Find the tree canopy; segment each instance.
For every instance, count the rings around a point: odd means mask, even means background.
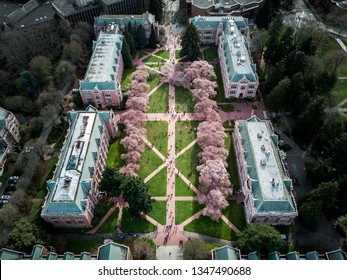
[[[149,12],[155,16],[156,21],[160,22],[162,21],[163,13],[163,9],[164,5],[163,0],[150,0],[149,3]]]
[[[270,225],[263,223],[256,223],[252,224],[249,224],[247,228],[237,233],[238,241],[240,247],[242,251],[249,252],[256,251],[260,253],[265,253],[277,250],[283,245],[283,241],[279,232],[275,228]]]
[[[152,49],[155,49],[157,46],[157,38],[153,24],[151,26],[151,34],[150,34],[148,47]]]
[[[194,238],[193,238],[189,240],[184,244],[183,253],[183,259],[186,260],[207,260],[209,256],[209,251],[204,241],[200,239]]]
[[[181,44],[182,46],[181,53],[183,56],[187,56],[187,58],[191,61],[197,60],[199,56],[200,52],[200,38],[197,29],[194,25],[194,24],[190,23],[186,30],[184,32],[182,36],[182,40]]]

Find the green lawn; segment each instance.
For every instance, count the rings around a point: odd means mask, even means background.
[[[337,76],[340,77],[347,77],[347,60],[346,60],[342,62],[339,66],[337,70]]]
[[[39,200],[35,200],[37,201],[34,201],[30,210],[29,214],[31,214],[38,210],[43,202]]]
[[[134,66],[130,68],[124,68],[123,74],[122,77],[121,87],[122,91],[126,91],[128,87],[128,85],[130,82],[130,77],[132,73],[136,70],[136,67]]]
[[[139,165],[140,165],[140,169],[137,173],[142,180],[143,180],[149,175],[158,167],[162,164],[163,161],[155,154],[155,152],[146,145],[145,150],[141,157]]]
[[[167,168],[165,167],[153,177],[146,183],[149,187],[149,189],[148,193],[152,196],[166,196],[167,194]]]
[[[156,55],[166,59],[169,59],[170,55],[170,54],[169,50],[161,50],[159,51],[158,51],[154,54]]]
[[[79,254],[82,252],[89,252],[93,254],[96,254],[99,246],[103,245],[103,243],[104,239],[99,239],[87,240],[79,239],[77,240],[67,239],[64,248],[66,252],[71,252],[75,254]]]
[[[340,45],[338,44],[333,35],[329,35],[329,36],[325,42],[322,40],[318,46],[316,54],[320,57],[321,57],[325,54],[333,50],[336,50],[341,49]]]
[[[118,216],[119,212],[119,211],[118,207],[108,218],[101,226],[97,231],[97,233],[110,233],[114,232],[115,228],[117,225]]]
[[[231,104],[221,104],[223,105],[218,105],[218,108],[225,112],[233,112],[234,110],[234,106]]]
[[[236,157],[233,144],[232,143],[232,133],[230,132],[226,132],[227,136],[227,138],[225,140],[225,147],[229,152],[228,158],[227,159],[228,167],[227,169],[230,176],[230,180],[233,186],[234,193],[235,192],[239,190],[240,190],[240,185],[239,181],[237,168]]]
[[[163,58],[161,58],[151,55],[153,56],[150,56],[142,60],[144,62],[163,62],[167,61]]]
[[[197,201],[176,201],[175,204],[175,220],[176,224],[180,224],[196,213],[200,210],[204,208],[204,205],[199,204],[199,202]]]
[[[198,187],[198,181],[199,175],[197,171],[196,172],[196,168],[198,165],[198,154],[201,150],[199,146],[198,145],[194,145],[179,157],[176,160],[176,167],[192,184],[196,187]]]
[[[207,49],[204,52],[204,57],[206,61],[211,62],[215,59],[218,58],[218,48],[216,47],[211,47]]]
[[[196,196],[196,193],[180,178],[176,173],[175,178],[175,196]]]
[[[198,121],[178,121],[177,120],[175,129],[176,129],[175,135],[176,147],[176,154],[188,145],[194,140],[196,139],[196,129],[199,123]]]
[[[337,82],[334,89],[332,91],[330,97],[330,105],[333,106],[337,105],[340,102],[346,98],[347,98],[347,80],[337,80]]]
[[[168,146],[167,148],[168,142],[168,138],[167,134],[168,130],[168,123],[164,121],[150,121],[145,123],[144,127],[146,128],[147,132],[147,136],[148,141],[156,147],[165,158],[167,156]]]
[[[40,185],[39,186],[38,191],[35,196],[35,198],[43,198],[46,196],[47,192],[47,187],[46,182],[53,177],[53,173],[56,167],[56,163],[58,162],[58,156],[52,156],[47,165],[45,172],[40,181]]]
[[[229,206],[223,211],[223,215],[225,215],[228,220],[234,224],[237,228],[237,229],[241,230],[245,229],[247,225],[246,222],[244,210],[244,207],[241,205],[239,205],[235,202],[237,201],[229,201]]]
[[[121,158],[121,154],[122,154],[126,152],[122,144],[121,146],[120,140],[122,139],[116,139],[111,142],[107,156],[106,165],[107,167],[114,168],[118,168],[122,167],[125,163]]]
[[[139,51],[138,58],[140,59],[145,56],[149,54],[148,53],[143,51]]]
[[[149,86],[149,92],[153,90],[155,87],[159,85],[160,81],[160,74],[158,73],[155,73],[151,74],[147,81],[147,82]]]
[[[183,57],[183,55],[181,55],[181,50],[175,50],[175,58],[178,59]]]
[[[193,221],[186,226],[184,228],[185,231],[193,232],[209,236],[226,240],[230,240],[235,241],[236,239],[236,235],[234,231],[223,221],[220,218],[219,221],[214,221],[209,218],[209,217],[201,215],[199,218]]]
[[[186,89],[182,87],[176,87],[175,90],[175,111],[179,113],[181,113],[185,112],[190,113],[194,112],[194,108],[195,102],[192,97],[192,94]]]
[[[156,226],[152,224],[145,219],[141,217],[137,216],[131,216],[128,211],[128,208],[123,208],[123,211],[121,223],[121,229],[123,233],[147,233],[152,232],[156,230]]]
[[[148,213],[148,215],[159,223],[163,225],[167,224],[166,223],[166,201],[156,201],[152,204],[153,208],[152,211]]]
[[[149,104],[148,102],[149,109],[145,112],[150,113],[164,113],[168,111],[169,103],[169,85],[168,83],[164,83],[153,93],[151,95],[149,99]]]
[[[106,214],[110,209],[113,205],[111,204],[107,204],[103,202],[99,202],[96,206],[96,207],[94,211],[94,216],[92,220],[92,226],[95,227],[99,222]]]
[[[220,102],[230,102],[230,99],[226,99],[225,97],[223,83],[220,66],[218,65],[219,66],[214,66],[214,70],[217,77],[217,89],[216,87],[217,94],[215,98],[214,99],[217,103]]]

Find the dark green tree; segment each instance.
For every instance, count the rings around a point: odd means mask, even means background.
[[[131,54],[135,54],[136,53],[136,49],[135,42],[133,37],[128,30],[125,30],[124,35],[125,40],[127,43],[129,47],[130,52]]]
[[[39,244],[43,245],[48,243],[50,239],[43,229],[42,229],[37,225],[33,222],[26,218],[22,218],[15,223],[13,228],[9,235],[8,246],[13,249],[26,252],[26,253],[30,253],[34,245]]]
[[[264,28],[267,29],[272,21],[276,16],[278,14],[281,2],[281,0],[264,0],[258,9],[255,18],[255,24],[256,22],[258,28],[260,29]]]
[[[163,13],[163,6],[164,8],[163,0],[150,0],[149,5],[149,12],[155,16],[156,21],[160,22],[162,21]]]
[[[184,244],[183,253],[183,259],[186,260],[207,260],[209,256],[209,251],[204,241],[200,239],[194,238],[193,238],[189,240]]]
[[[274,111],[275,112],[279,112],[284,111],[286,107],[288,102],[287,98],[288,94],[288,91],[290,94],[290,80],[287,78],[285,78],[276,86],[271,91],[267,97],[266,95],[266,104],[270,110]]]
[[[129,203],[129,213],[132,215],[140,215],[143,211],[143,213],[147,213],[152,210],[152,204],[154,201],[148,193],[148,186],[142,181],[138,178],[129,176],[125,176],[121,184],[120,188],[122,192],[122,196],[125,201]]]
[[[121,195],[120,186],[122,182],[122,180],[124,176],[118,173],[116,169],[108,167],[107,166],[104,170],[100,184],[100,190],[103,191],[107,192],[110,196],[115,197],[117,197]]]
[[[122,54],[124,65],[127,68],[131,68],[132,66],[132,59],[130,53],[129,47],[126,40],[123,41],[122,50]]]
[[[155,248],[155,244],[152,240],[148,239],[136,239],[130,246],[132,254],[134,260],[154,260],[156,259]]]
[[[312,231],[314,231],[315,230],[318,223],[319,216],[321,215],[322,207],[322,202],[320,201],[314,201],[308,200],[299,205],[298,214],[299,212],[299,219],[302,225],[306,227],[308,229]]]
[[[141,49],[145,48],[147,45],[147,40],[145,35],[145,31],[142,25],[140,24],[137,28],[136,33],[136,37],[135,35],[137,46],[140,50]]]
[[[275,228],[270,225],[263,223],[256,223],[250,224],[247,228],[237,233],[238,241],[240,247],[242,251],[249,252],[257,251],[259,253],[264,253],[277,250],[283,245],[283,241],[279,232]]]
[[[277,16],[273,22],[272,22],[268,31],[268,39],[265,45],[264,58],[267,64],[275,65],[277,57],[277,55],[275,58],[274,54],[278,53],[280,50],[280,41],[282,33],[284,29],[284,25],[281,17],[279,15],[278,18]]]
[[[39,83],[36,77],[29,71],[24,71],[20,73],[20,77],[18,82],[17,84],[17,88],[26,95],[31,96],[37,93],[40,89]]]
[[[150,34],[148,47],[152,49],[155,49],[157,46],[157,38],[154,28],[153,23],[151,26],[151,34]]]
[[[183,56],[187,56],[187,58],[191,61],[197,60],[199,56],[200,52],[200,38],[196,27],[191,23],[190,23],[188,27],[184,32],[182,36],[182,40],[181,45],[182,45],[181,54]]]
[[[133,28],[131,22],[129,21],[128,23],[127,30],[131,35],[133,38],[135,43],[136,43],[135,41],[136,33]]]

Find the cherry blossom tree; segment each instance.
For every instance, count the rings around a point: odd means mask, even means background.
[[[195,104],[194,108],[194,112],[197,113],[201,113],[212,110],[215,111],[219,110],[218,109],[218,106],[216,102],[217,101],[212,100],[208,98],[202,98]]]
[[[131,98],[126,101],[126,107],[127,109],[131,109],[139,111],[144,112],[146,111],[148,107],[148,103],[147,98],[139,97],[138,97]]]
[[[216,96],[217,92],[216,94],[215,88],[217,87],[217,83],[213,81],[208,80],[205,78],[197,78],[193,80],[193,88],[191,91],[192,94],[195,99],[199,101],[203,98],[210,98]]]
[[[226,161],[228,156],[228,151],[224,148],[219,148],[212,146],[208,146],[202,151],[198,154],[198,156],[200,160],[200,164],[204,164],[205,163],[209,160],[216,160],[221,159],[225,167],[229,166],[228,165]]]
[[[149,76],[149,74],[144,66],[139,66],[136,71],[133,72],[130,78],[132,79],[130,80],[134,80],[138,82],[146,82]]]
[[[206,206],[203,211],[203,215],[209,217],[213,220],[218,220],[222,215],[222,210],[226,208],[229,205],[223,194],[222,194],[219,190],[215,189],[210,191],[207,195],[202,195],[198,196],[199,203],[206,204]]]
[[[161,67],[160,71],[165,79],[170,80],[171,80],[175,72],[175,68],[174,64],[168,61],[169,62],[166,62],[164,66]]]

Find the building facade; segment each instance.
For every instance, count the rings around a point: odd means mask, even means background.
[[[113,111],[97,111],[94,107],[90,106],[84,111],[71,111],[69,114],[70,127],[68,132],[52,179],[47,182],[48,193],[42,208],[41,217],[47,222],[52,224],[56,227],[90,227],[94,209],[98,201],[99,191],[99,185],[106,161],[110,139],[114,137],[117,129],[115,116]]]
[[[145,13],[138,15],[102,15],[96,18],[94,22],[94,32],[97,37],[101,31],[105,32],[110,24],[117,24],[122,32],[128,27],[129,21],[134,29],[135,30],[141,24],[145,31],[146,38],[149,39],[151,32],[151,25],[153,24],[154,29],[158,38],[159,34],[159,24],[155,20],[155,16],[149,13],[150,12],[145,12]]]
[[[260,3],[264,0],[181,0],[180,6],[186,9],[188,14],[192,17],[199,16],[197,15],[204,16],[223,16],[238,15],[247,16],[254,10],[259,7]]]
[[[274,132],[270,121],[261,121],[255,116],[247,120],[241,121],[236,121],[233,135],[234,145],[238,167],[238,171],[247,223],[251,223],[260,222],[275,225],[288,225],[296,218],[298,214],[295,200],[293,194],[293,190],[292,181],[284,164],[285,156],[284,152],[278,149],[278,137]]]
[[[123,35],[119,34],[119,26],[114,24],[109,24],[105,33],[100,31],[97,41],[93,41],[93,51],[84,79],[80,81],[80,87],[79,89],[84,105],[87,106],[91,104],[98,108],[102,108],[115,106],[119,106],[122,100],[121,82],[124,66],[121,52],[123,41]]]
[[[247,19],[242,17],[203,17],[199,16],[191,19],[191,23],[195,25],[199,33],[200,39],[203,44],[214,44],[218,46],[218,54],[220,62],[221,71],[225,96],[227,98],[255,98],[259,84],[258,77],[256,71],[256,64],[254,64],[249,50],[249,43],[247,39],[249,31]]]
[[[103,14],[139,14],[144,12],[148,10],[149,4],[149,0],[102,0],[98,1],[94,0],[53,0],[53,6],[58,15],[68,20],[70,24],[74,25],[80,21],[88,22],[93,24],[94,18],[99,16]]]
[[[6,160],[7,155],[20,140],[19,127],[19,123],[14,114],[0,107],[0,174],[2,174]]]

